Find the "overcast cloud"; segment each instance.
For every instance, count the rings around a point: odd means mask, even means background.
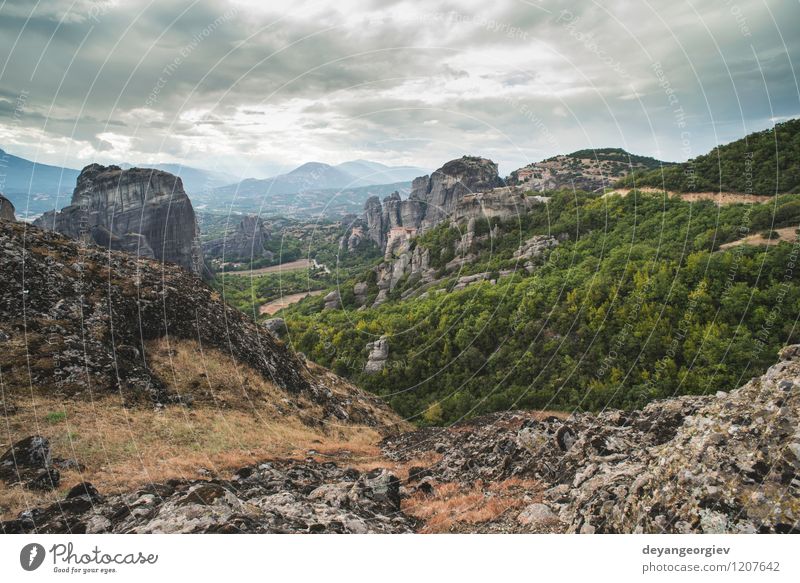
[[[462,154],[484,155],[500,163],[503,174],[531,161],[585,147],[615,146],[668,160],[683,160],[785,118],[800,115],[800,95],[795,64],[800,52],[800,4],[795,0],[491,1],[454,0],[450,2],[361,0],[268,2],[253,0],[171,1],[7,0],[0,5],[0,148],[41,162],[78,167],[91,162],[178,162],[250,176],[264,176],[312,160],[335,163],[357,158],[434,168]]]

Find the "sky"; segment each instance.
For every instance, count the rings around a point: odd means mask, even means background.
[[[312,160],[334,164],[356,158],[433,169],[464,154],[491,157],[504,175],[529,162],[584,148],[616,147],[670,161],[685,160],[787,118],[800,116],[800,2],[796,0],[592,0],[395,1],[367,0],[307,1],[219,0],[173,2],[168,0],[0,0],[0,149],[40,162],[78,168],[90,163],[178,163],[249,177],[265,177]]]

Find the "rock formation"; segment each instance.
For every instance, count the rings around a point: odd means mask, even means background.
[[[285,320],[282,318],[272,318],[264,321],[264,326],[275,336],[279,338],[287,333],[287,326]]]
[[[0,532],[6,533],[272,533],[412,533],[415,521],[400,512],[400,480],[383,468],[363,473],[352,468],[342,469],[331,463],[272,461],[242,468],[228,480],[173,480],[168,483],[150,485],[130,493],[105,498],[89,483],[78,484],[61,500],[47,507],[26,512],[16,519],[0,523]]]
[[[235,262],[246,262],[266,257],[270,260],[274,254],[265,248],[266,244],[270,238],[270,234],[264,222],[260,217],[253,215],[247,215],[240,221],[232,232],[221,238],[204,243],[202,247],[204,255],[209,258],[217,258]]]
[[[521,262],[528,272],[532,272],[535,268],[535,261],[544,255],[545,253],[559,244],[558,240],[553,236],[537,235],[524,242],[520,246],[515,252],[513,257]]]
[[[383,335],[377,341],[366,344],[366,350],[369,350],[368,360],[363,371],[370,374],[379,373],[384,367],[389,355],[389,343],[387,335]]]
[[[21,484],[25,487],[32,490],[52,490],[59,485],[60,473],[54,466],[50,451],[49,441],[41,436],[32,436],[16,443],[0,457],[0,479],[8,485]]]
[[[648,157],[633,155],[619,148],[604,148],[577,151],[567,155],[560,155],[538,162],[533,163],[512,172],[508,179],[510,185],[520,186],[528,190],[541,191],[566,189],[571,190],[599,191],[612,185],[632,172],[642,172],[669,164]]]
[[[0,219],[10,221],[16,221],[15,213],[15,209],[11,201],[6,198],[0,192]]]
[[[339,309],[341,303],[339,293],[339,292],[335,290],[328,293],[324,298],[324,309],[329,310]]]
[[[73,238],[97,244],[111,250],[122,251],[177,264],[196,274],[205,274],[205,267],[199,241],[199,232],[192,204],[185,192],[180,178],[164,171],[138,168],[123,170],[117,166],[104,166],[93,164],[82,169],[73,193],[71,204],[59,212],[49,211],[34,222],[35,226],[56,231]]]
[[[368,237],[385,250],[391,239],[391,234],[403,231],[404,236],[412,236],[417,232],[423,232],[444,221],[461,222],[472,218],[509,217],[522,212],[538,201],[533,199],[527,200],[520,189],[502,188],[503,182],[497,172],[497,165],[489,159],[467,156],[448,162],[429,176],[419,177],[413,181],[411,192],[407,200],[402,200],[397,192],[385,198],[382,203],[377,197],[371,197],[365,204],[364,220]]]

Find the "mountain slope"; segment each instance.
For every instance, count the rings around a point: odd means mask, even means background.
[[[366,160],[350,161],[337,165],[336,168],[343,171],[357,179],[360,183],[368,185],[396,183],[399,182],[410,182],[415,178],[429,174],[428,170],[422,168],[410,166],[390,166]]]
[[[597,191],[610,186],[617,181],[633,173],[639,173],[670,165],[670,163],[660,161],[653,158],[631,154],[620,148],[582,149],[567,155],[561,155],[528,165],[512,172],[507,181],[512,185],[521,185],[535,191],[569,189]]]
[[[708,153],[681,164],[623,179],[617,185],[621,187],[657,188],[675,192],[702,192],[706,191],[764,195],[800,192],[800,118],[777,124],[773,128],[750,134],[741,139],[715,148]]]
[[[18,215],[24,217],[30,214],[36,214],[52,209],[60,202],[68,201],[77,178],[79,174],[79,170],[37,163],[8,153],[0,149],[0,171],[5,177],[3,189],[6,196],[15,205]]]
[[[56,391],[63,396],[119,395],[127,402],[175,403],[183,400],[181,395],[169,389],[169,379],[161,379],[149,369],[146,342],[167,338],[201,342],[204,347],[220,350],[242,364],[249,366],[288,395],[304,396],[324,409],[323,416],[346,420],[350,417],[346,405],[335,401],[329,387],[309,372],[305,365],[266,330],[223,302],[218,294],[184,269],[92,246],[84,247],[66,237],[23,224],[0,221],[0,240],[5,250],[1,258],[4,276],[0,282],[0,318],[4,348],[2,356],[3,380],[6,388],[30,387],[39,392]],[[33,359],[31,367],[23,366],[27,354]],[[356,412],[358,403],[350,405]]]

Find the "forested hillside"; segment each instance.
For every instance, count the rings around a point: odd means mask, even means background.
[[[423,424],[449,423],[463,417],[512,408],[572,409],[633,408],[657,398],[680,394],[702,394],[731,389],[766,369],[780,346],[800,340],[794,321],[800,309],[800,292],[791,266],[797,261],[797,241],[767,246],[740,245],[721,251],[719,245],[780,227],[797,226],[800,221],[800,196],[783,195],[770,204],[718,206],[705,201],[695,203],[638,192],[624,197],[565,192],[554,193],[548,205],[498,227],[499,235],[475,245],[476,260],[453,275],[441,270],[436,285],[403,301],[398,298],[415,284],[407,281],[383,306],[357,309],[343,296],[344,309],[320,311],[321,299],[311,298],[284,312],[290,331],[288,339],[295,349],[383,397],[399,412]],[[521,242],[536,234],[556,236],[561,243],[529,273],[512,256]],[[444,223],[414,242],[429,248],[436,268],[450,255],[460,233]],[[389,359],[378,374],[366,374],[367,344],[384,335],[388,338]],[[459,291],[451,291],[459,275],[488,271],[496,283],[478,281]],[[483,234],[496,225],[483,224],[476,231]],[[339,281],[339,290],[351,287],[352,281]],[[513,275],[502,276],[501,272],[518,265]]]
[[[714,191],[769,195],[800,192],[800,119],[794,119],[780,124],[776,124],[774,128],[751,134],[739,140],[716,148],[685,163],[625,177],[617,185],[623,187],[654,187],[676,192],[693,192]]]

